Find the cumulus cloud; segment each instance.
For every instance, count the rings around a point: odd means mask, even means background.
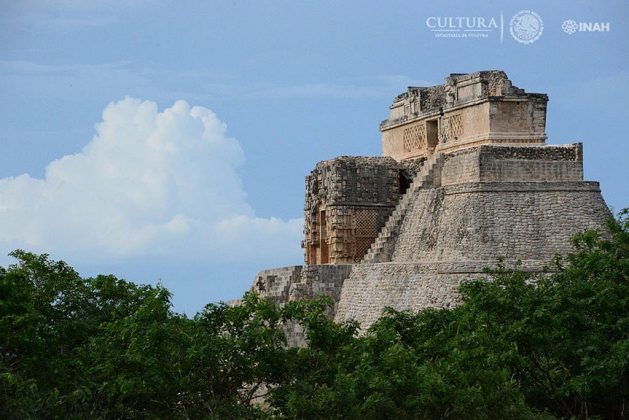
[[[17,247],[95,262],[148,256],[228,262],[261,260],[273,255],[300,256],[299,244],[302,228],[302,219],[283,220],[257,217],[249,203],[236,168],[244,162],[244,154],[238,142],[226,136],[226,127],[211,110],[201,107],[191,107],[183,100],[160,112],[156,103],[127,97],[106,107],[93,139],[78,153],[63,157],[48,164],[43,180],[26,175],[0,179],[0,245],[6,252]]]

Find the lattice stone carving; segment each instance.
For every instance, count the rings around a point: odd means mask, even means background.
[[[463,127],[461,114],[456,114],[443,118],[443,127],[442,136],[445,141],[450,141],[455,140],[463,136]]]
[[[370,210],[357,209],[355,217],[356,222],[355,233],[356,237],[367,236],[373,238],[377,236],[379,230],[378,221],[378,212]]]
[[[384,215],[381,210],[369,209],[357,209],[355,213],[355,221],[354,230],[355,234],[353,244],[353,259],[357,262],[361,260],[367,252],[380,231]]]
[[[404,129],[403,134],[403,144],[404,152],[409,152],[421,150],[425,147],[425,128],[422,122],[417,124],[414,124]]]
[[[359,263],[368,251],[374,241],[374,238],[362,238],[358,237],[360,238],[356,238],[355,246],[354,261]]]

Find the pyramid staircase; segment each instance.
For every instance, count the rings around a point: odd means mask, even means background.
[[[390,261],[393,252],[395,241],[391,241],[391,237],[397,237],[398,234],[409,209],[413,203],[418,190],[425,188],[434,184],[435,175],[441,167],[443,162],[443,158],[441,153],[436,153],[428,158],[397,205],[395,209],[389,217],[365,256],[360,263],[377,263]]]

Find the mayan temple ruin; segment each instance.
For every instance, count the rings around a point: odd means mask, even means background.
[[[451,74],[442,86],[412,87],[393,99],[387,119],[381,122],[382,157],[340,157],[318,163],[306,180],[304,236],[305,265],[265,270],[257,274],[252,290],[279,303],[327,293],[336,302],[333,315],[338,322],[354,318],[365,328],[379,317],[385,307],[416,310],[428,307],[449,307],[458,303],[457,288],[461,280],[482,277],[484,267],[495,267],[500,257],[506,265],[529,271],[539,271],[551,264],[555,255],[567,253],[571,248],[570,238],[580,231],[601,227],[611,214],[602,197],[598,182],[583,180],[582,143],[548,145],[545,131],[548,96],[515,87],[503,71],[482,71],[468,74]]]

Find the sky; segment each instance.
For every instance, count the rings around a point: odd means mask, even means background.
[[[193,315],[207,303],[238,298],[249,288],[258,270],[302,263],[304,178],[318,161],[341,155],[380,155],[379,124],[386,117],[391,100],[409,86],[440,85],[448,74],[502,68],[517,87],[549,95],[547,131],[549,144],[584,142],[585,179],[600,181],[604,198],[615,212],[629,205],[629,144],[623,124],[629,120],[628,2],[624,1],[318,1],[56,0],[0,0],[0,266],[15,262],[7,253],[20,248],[66,261],[85,276],[111,273],[136,283],[162,283],[172,292],[175,310]],[[473,37],[441,37],[432,25],[465,16],[477,30],[481,16],[487,25]],[[538,17],[541,24],[532,28],[533,42],[512,17]],[[569,34],[561,26],[567,19],[577,23],[576,32]]]

